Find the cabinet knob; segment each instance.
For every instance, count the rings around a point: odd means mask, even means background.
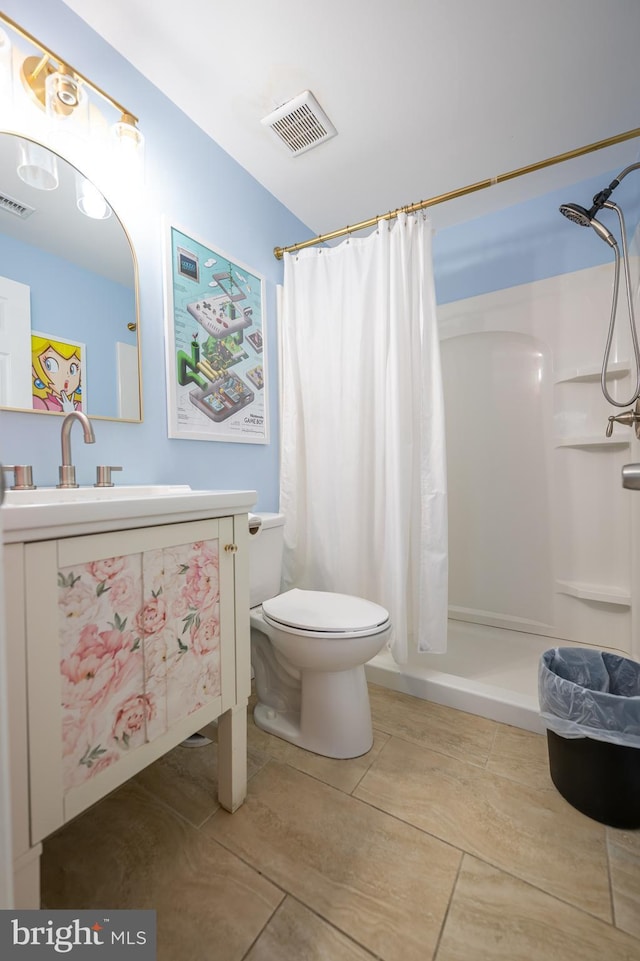
[[[224,547],[225,552],[234,554],[238,552],[238,547],[236,544],[230,543],[232,544],[226,544]]]

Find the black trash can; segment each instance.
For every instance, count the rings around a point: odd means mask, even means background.
[[[619,828],[631,829],[640,827],[640,664],[616,654],[589,649],[564,647],[547,650],[541,657],[539,669],[539,696],[541,716],[546,725],[551,778],[558,791],[575,808],[595,820]]]

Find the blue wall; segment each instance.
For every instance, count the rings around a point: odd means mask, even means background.
[[[67,56],[73,66],[137,114],[146,139],[145,186],[139,209],[123,217],[137,253],[139,263],[144,419],[140,425],[95,421],[96,445],[84,446],[80,431],[71,434],[79,484],[93,484],[96,464],[122,464],[125,471],[116,478],[121,483],[186,483],[195,488],[257,489],[257,509],[274,510],[278,505],[279,434],[277,412],[277,361],[275,288],[282,279],[282,264],[273,257],[273,247],[311,236],[310,231],[174,105],[59,0],[3,0],[3,11],[61,56]],[[173,440],[167,438],[165,379],[163,280],[163,224],[168,221],[185,228],[266,277],[266,314],[271,440],[269,445]],[[0,415],[0,459],[5,463],[32,463],[38,486],[55,486],[60,458],[60,417],[52,414],[34,414],[2,411]]]
[[[593,230],[573,224],[559,213],[559,205],[570,201],[589,209],[593,196],[610,183],[621,169],[606,171],[600,176],[438,232],[434,238],[433,253],[437,301],[441,304],[605,263],[614,263],[613,251]],[[629,238],[631,238],[640,218],[640,169],[627,175],[611,197],[623,210]],[[621,248],[620,232],[617,216],[613,211],[601,210],[597,217],[616,237]],[[637,161],[637,147],[631,143],[627,165]]]

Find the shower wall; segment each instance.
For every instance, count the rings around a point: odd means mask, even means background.
[[[640,460],[640,443],[630,427],[616,425],[611,439],[605,436],[608,414],[615,413],[602,396],[599,379],[611,303],[613,266],[605,264],[449,303],[439,308],[445,396],[449,501],[450,618],[571,642],[613,648],[638,658],[640,493],[621,488],[621,469],[624,463]],[[626,309],[621,298],[617,333],[611,356],[611,393],[620,400],[632,395],[635,383]]]

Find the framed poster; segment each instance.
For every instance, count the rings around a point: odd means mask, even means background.
[[[165,320],[168,416],[168,436],[174,438],[268,444],[268,422],[266,372],[266,341],[264,325],[264,278],[246,265],[176,227],[167,224],[165,270]]]
[[[31,331],[31,388],[33,409],[68,413],[74,410],[88,412],[86,374],[86,346],[82,343],[39,331]]]

